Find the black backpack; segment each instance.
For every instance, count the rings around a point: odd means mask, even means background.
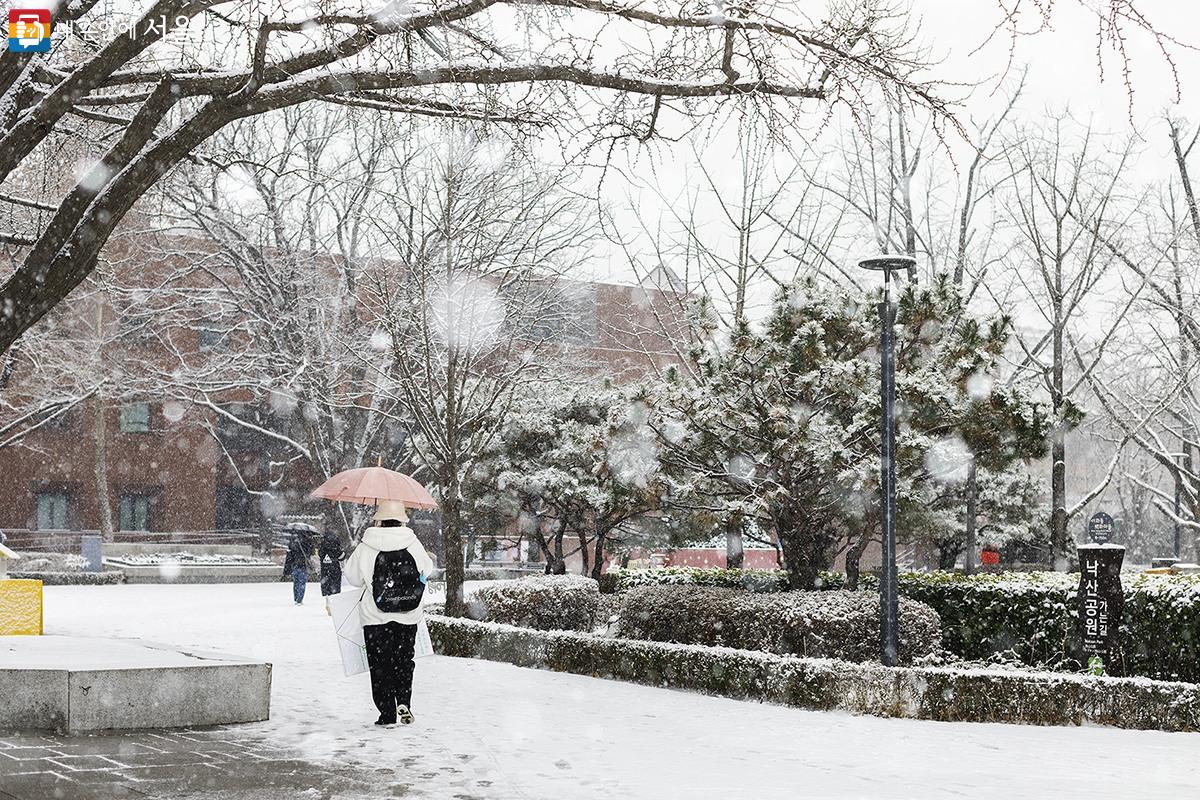
[[[420,580],[420,573],[414,558],[406,549],[391,551],[380,551],[376,556],[373,575],[372,588],[373,598],[378,609],[385,613],[395,613],[412,611],[419,607],[425,587],[424,583]]]

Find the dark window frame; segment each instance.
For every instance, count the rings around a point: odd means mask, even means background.
[[[128,491],[121,493],[118,503],[118,521],[117,530],[124,532],[150,532],[154,530],[155,504],[155,493],[148,491]],[[144,527],[136,527],[134,518],[137,514],[134,503],[144,503]],[[131,523],[127,526],[127,520]]]
[[[71,530],[72,493],[64,489],[48,488],[34,491],[34,529],[40,531]],[[62,526],[56,526],[52,524],[46,526],[42,526],[42,504],[43,498],[62,498]],[[55,517],[55,511],[51,510],[50,514]],[[53,523],[53,519],[49,522]]]
[[[121,433],[146,434],[153,432],[152,423],[153,412],[150,402],[134,402],[121,405],[118,414],[118,426]],[[145,408],[144,421],[128,417],[126,413],[139,408]]]

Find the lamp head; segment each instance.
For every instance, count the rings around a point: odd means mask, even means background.
[[[859,261],[859,267],[867,270],[887,272],[900,271],[906,271],[915,267],[916,259],[908,256],[900,255],[886,255],[865,259]]]

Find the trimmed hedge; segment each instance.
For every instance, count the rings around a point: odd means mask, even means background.
[[[10,572],[9,577],[17,579],[32,579],[42,581],[44,585],[116,585],[125,583],[125,574],[118,570],[106,570],[100,573],[82,572],[40,572],[36,571],[22,572]]]
[[[467,615],[470,619],[516,625],[541,630],[591,630],[595,623],[599,604],[599,590],[596,580],[577,575],[541,575],[512,580],[497,580],[474,590],[467,599]]]
[[[629,638],[767,651],[778,654],[836,658],[852,661],[870,661],[879,658],[880,626],[879,595],[871,593],[838,591],[761,594],[732,589],[698,586],[651,586],[632,590],[625,596],[620,613],[619,635]],[[940,622],[935,611],[923,604],[906,599],[900,602],[901,639],[899,655],[902,663],[940,651]]]
[[[759,700],[817,710],[839,709],[855,713],[946,721],[1003,722],[1045,725],[1103,724],[1122,728],[1200,731],[1200,686],[1180,683],[1005,670],[906,667],[894,668],[824,659],[801,658],[723,648],[626,640],[565,631],[550,632],[429,615],[427,619],[435,650],[442,655],[487,659],[516,665],[695,691],[735,698]]]
[[[644,586],[681,585],[707,586],[740,589],[757,592],[781,592],[789,590],[788,573],[783,570],[765,570],[688,567],[664,567],[648,569],[617,569],[604,574],[608,578],[601,590],[624,591]],[[841,589],[844,583],[844,577],[838,573],[820,572],[818,579],[821,589]]]
[[[978,659],[1009,650],[1026,664],[1078,669],[1079,640],[1077,630],[1078,600],[1078,574],[1054,573],[1022,573],[965,575],[944,573],[907,573],[900,576],[900,593],[933,606],[942,618],[944,647],[963,658]],[[1166,680],[1200,682],[1200,576],[1138,575],[1124,580],[1125,607],[1121,629],[1122,657],[1116,666],[1128,674]]]
[[[971,661],[986,660],[997,654],[1009,653],[1022,663],[1033,666],[1078,670],[1077,600],[1078,574],[1053,572],[981,573],[969,576],[948,572],[905,572],[898,577],[901,596],[929,605],[940,616],[943,647],[955,655]],[[1200,576],[1125,575],[1125,599],[1122,629],[1123,659],[1116,667],[1128,674],[1166,680],[1200,682]],[[736,585],[742,581],[742,570],[666,568],[617,572],[620,585]],[[835,573],[822,573],[823,587],[841,587],[843,578]],[[759,585],[786,587],[785,573],[768,572],[774,578]],[[863,575],[859,586],[873,591],[879,585],[876,576]]]

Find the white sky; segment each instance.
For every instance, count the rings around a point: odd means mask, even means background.
[[[965,86],[948,86],[942,94],[962,99],[960,120],[986,119],[999,111],[996,92],[1007,74],[1009,85],[1026,65],[1030,71],[1014,119],[1033,123],[1047,115],[1069,110],[1074,117],[1116,137],[1143,134],[1132,177],[1139,182],[1167,177],[1173,169],[1163,116],[1168,111],[1186,119],[1200,96],[1200,52],[1173,45],[1172,50],[1183,94],[1176,104],[1174,77],[1152,36],[1130,29],[1127,45],[1133,86],[1132,109],[1122,74],[1122,63],[1106,41],[1101,47],[1102,61],[1098,61],[1098,16],[1090,9],[1098,0],[1053,0],[1052,29],[1018,39],[1010,57],[1010,37],[1002,31],[984,45],[1002,15],[999,0],[913,0],[911,7],[930,61],[938,64],[930,75],[935,79]],[[645,178],[653,165],[653,181],[668,198],[680,199],[702,187],[690,144],[683,143],[638,154],[632,166],[618,159],[618,166]],[[1200,43],[1200,5],[1184,0],[1140,0],[1137,4],[1153,24],[1187,42]],[[654,192],[638,191],[610,174],[603,196],[613,205],[636,207],[643,220],[655,220],[670,209]],[[597,274],[617,281],[631,278],[624,254],[614,247],[606,257],[598,253]],[[729,139],[713,137],[702,156],[707,169],[718,172],[736,163],[729,157]],[[962,142],[949,142],[960,165],[970,151]],[[737,169],[725,170],[730,193],[737,187]],[[1021,29],[1030,31],[1037,23],[1032,8]],[[714,205],[708,210],[715,222],[720,214]],[[621,210],[616,217],[628,220],[629,210]],[[1200,122],[1200,112],[1189,116]]]

